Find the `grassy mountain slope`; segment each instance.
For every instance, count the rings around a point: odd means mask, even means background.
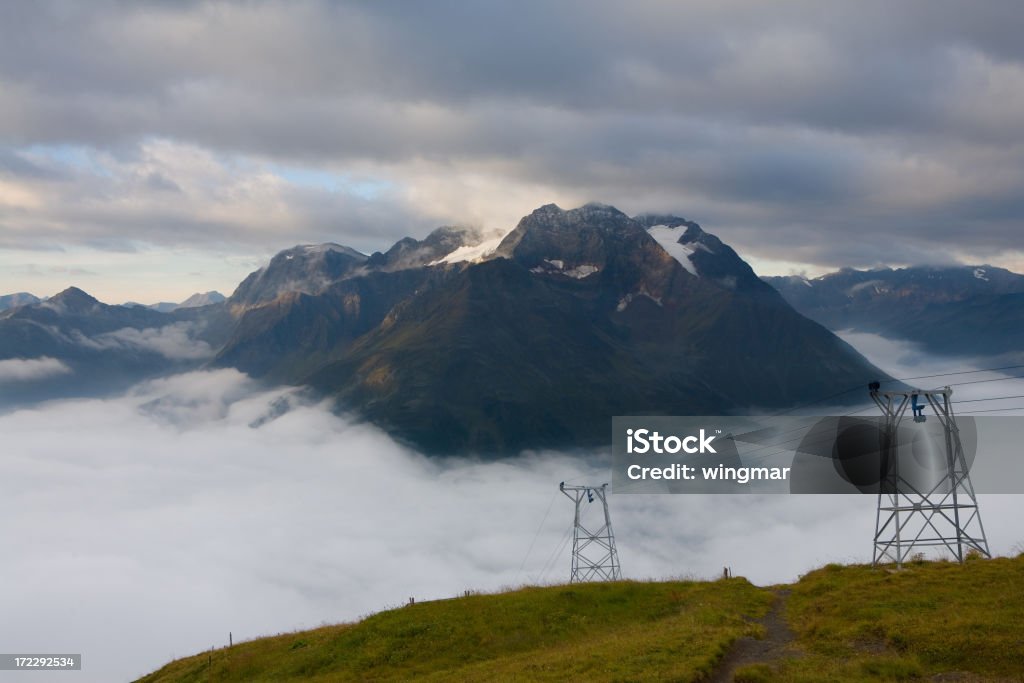
[[[742,578],[708,582],[620,583],[528,588],[498,595],[481,595],[417,604],[374,615],[360,622],[265,638],[175,661],[140,680],[144,683],[183,683],[195,681],[377,681],[408,680],[448,681],[561,680],[618,681],[660,680],[683,681],[719,680],[722,663],[741,637],[765,635],[762,624],[773,602],[780,599],[789,641],[770,658],[745,664],[734,671],[735,681],[961,681],[1019,681],[1024,679],[1024,558],[973,560],[961,565],[945,562],[914,562],[899,572],[886,568],[830,565],[809,574],[787,589],[754,587]]]
[[[786,613],[804,656],[790,658],[748,677],[749,681],[778,680],[806,682],[900,680],[975,681],[1024,681],[1024,554],[1014,559],[970,560],[963,565],[947,562],[916,562],[898,572],[861,566],[829,565],[806,576],[793,587]]]
[[[212,654],[203,654],[174,662],[141,680],[147,683],[198,681],[375,681],[415,679],[433,681],[565,680],[585,677],[589,680],[629,680],[644,672],[659,672],[652,680],[690,680],[709,671],[735,638],[758,632],[756,620],[766,612],[772,596],[741,579],[716,582],[620,583],[528,588],[505,594],[476,596],[413,605],[372,616],[358,624],[334,626],[248,642]]]

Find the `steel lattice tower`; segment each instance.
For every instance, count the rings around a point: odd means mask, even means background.
[[[966,552],[974,550],[989,558],[989,549],[950,398],[953,390],[948,386],[941,389],[880,392],[876,382],[870,386],[871,396],[883,413],[880,450],[881,456],[881,473],[874,542],[873,565],[890,560],[901,566],[915,548],[944,545],[958,561],[963,562]],[[900,472],[901,451],[900,425],[909,404],[915,407],[914,422],[925,422],[919,401],[920,397],[925,399],[943,428],[944,440],[940,447],[945,457],[945,468],[935,481],[929,481],[927,486],[907,480]]]
[[[570,583],[593,581],[612,581],[621,579],[621,572],[607,500],[607,483],[599,487],[587,486],[567,486],[563,481],[559,488],[575,505],[572,560]],[[603,525],[593,533],[581,524],[581,506],[584,502],[593,503],[596,495],[603,507]]]

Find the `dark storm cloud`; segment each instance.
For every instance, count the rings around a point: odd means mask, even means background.
[[[906,3],[718,2],[675,4],[642,2],[229,3],[7,3],[0,11],[0,126],[10,154],[32,145],[80,145],[124,158],[151,139],[199,146],[222,159],[238,155],[318,168],[368,168],[404,187],[451,174],[454,187],[465,174],[488,175],[492,189],[507,183],[545,187],[552,200],[583,197],[615,203],[630,211],[674,209],[761,256],[831,265],[937,259],[959,249],[979,257],[1019,248],[1020,197],[1024,182],[1024,47],[1018,35],[1024,14],[1016,2],[910,2]],[[386,194],[369,200],[399,205],[387,236],[426,229],[415,207]],[[187,186],[161,171],[147,170],[150,190]],[[302,201],[325,202],[318,192],[289,196],[294,216],[305,216]],[[466,218],[451,201],[429,214],[455,221]],[[221,234],[204,219],[195,218],[196,233]]]

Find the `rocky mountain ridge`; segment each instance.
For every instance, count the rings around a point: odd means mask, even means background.
[[[590,204],[569,211],[548,204],[525,216],[511,232],[498,237],[463,228],[442,227],[421,240],[403,239],[385,252],[366,255],[338,244],[302,245],[283,251],[251,275],[223,302],[165,313],[144,309],[105,306],[79,290],[69,290],[46,302],[0,312],[0,359],[46,355],[68,363],[79,381],[92,366],[109,367],[131,354],[138,360],[125,375],[146,376],[188,367],[233,367],[269,382],[308,385],[342,410],[373,422],[427,453],[499,455],[537,448],[593,447],[607,444],[611,416],[619,414],[718,414],[783,408],[883,374],[825,328],[799,315],[773,288],[763,283],[735,251],[693,222],[674,216],[628,216],[610,205]],[[183,339],[202,351],[189,355]],[[21,343],[34,334],[34,345]]]

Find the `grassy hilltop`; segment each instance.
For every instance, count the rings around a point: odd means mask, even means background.
[[[901,571],[829,564],[790,586],[759,588],[740,578],[708,582],[627,582],[547,587],[421,603],[377,614],[359,622],[264,638],[173,662],[140,680],[145,683],[225,681],[507,681],[803,681],[1024,681],[1024,558],[968,561],[964,566],[945,562],[914,562]]]

